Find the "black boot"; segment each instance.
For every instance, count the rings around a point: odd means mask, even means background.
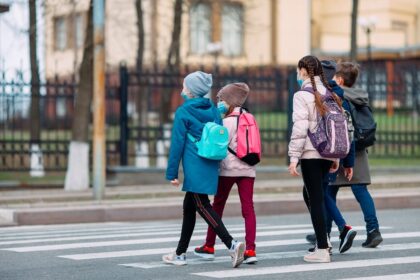
[[[367,238],[365,242],[362,245],[362,247],[369,248],[374,248],[378,246],[383,240],[381,234],[378,229],[375,229],[367,234]]]

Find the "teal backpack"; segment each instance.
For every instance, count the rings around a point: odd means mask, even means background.
[[[194,143],[195,143],[198,149],[198,155],[204,158],[212,160],[223,160],[227,156],[228,146],[228,132],[227,128],[213,122],[207,122],[203,128],[201,139],[199,141],[193,137],[190,133],[187,134],[189,139]]]

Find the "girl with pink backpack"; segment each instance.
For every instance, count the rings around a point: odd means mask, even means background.
[[[261,149],[259,129],[254,117],[246,110],[242,107],[248,97],[249,91],[249,87],[244,83],[234,83],[227,85],[220,90],[217,95],[219,112],[224,115],[223,124],[228,130],[229,134],[229,152],[226,158],[221,162],[220,169],[218,187],[212,207],[217,214],[222,217],[224,208],[230,192],[234,184],[237,183],[242,209],[242,215],[245,220],[246,244],[246,249],[244,255],[244,263],[253,264],[257,262],[255,249],[256,229],[256,220],[253,202],[253,188],[256,174],[255,165],[260,161],[261,153]],[[205,244],[201,247],[197,247],[194,252],[197,256],[210,260],[214,259],[215,252],[214,248],[216,236],[214,230],[209,227]]]

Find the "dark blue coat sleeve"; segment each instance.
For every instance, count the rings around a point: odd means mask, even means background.
[[[182,118],[182,109],[178,109],[175,115],[172,131],[171,140],[170,150],[168,160],[168,164],[166,172],[166,180],[173,180],[178,178],[179,165],[183,155],[185,143],[187,138],[187,129],[186,120]]]
[[[349,153],[348,154],[342,161],[342,163],[343,167],[347,168],[354,167],[355,157],[355,141],[352,141]]]

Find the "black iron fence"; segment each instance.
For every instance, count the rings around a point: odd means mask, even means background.
[[[377,142],[371,149],[371,155],[375,157],[390,158],[402,157],[413,158],[420,158],[420,59],[415,60],[391,60],[375,61],[369,64],[362,65],[361,74],[358,85],[362,87],[368,91],[371,105],[373,105],[374,115],[378,125],[377,135]]]
[[[286,163],[288,131],[289,133],[292,95],[296,88],[296,73],[294,68],[257,67],[241,68],[225,68],[184,67],[176,73],[170,73],[158,68],[145,70],[141,73],[129,71],[123,65],[118,74],[110,74],[107,78],[106,103],[107,161],[107,166],[126,165],[142,167],[165,166],[170,139],[171,121],[174,112],[182,101],[180,94],[183,76],[192,71],[201,70],[213,73],[214,84],[210,98],[214,99],[218,90],[227,83],[239,81],[248,83],[252,91],[246,105],[255,115],[261,128],[264,162],[280,164]],[[405,61],[377,61],[369,65],[362,65],[361,75],[358,85],[368,90],[378,125],[377,142],[370,152],[371,157],[396,158],[420,158],[420,60]],[[0,85],[0,170],[29,170],[31,166],[31,142],[29,129],[33,121],[30,116],[31,86],[28,82],[1,80]],[[71,138],[71,128],[74,109],[74,96],[78,89],[74,82],[61,82],[57,80],[39,85],[42,93],[36,98],[41,110],[41,135],[39,143],[45,170],[65,170],[67,163],[68,146]]]

